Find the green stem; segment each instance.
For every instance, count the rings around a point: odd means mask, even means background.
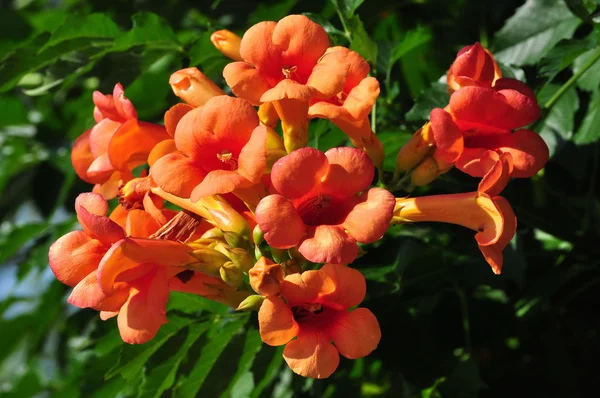
[[[371,114],[371,128],[373,133],[376,133],[376,117],[377,103],[375,102],[372,109]]]
[[[544,109],[550,109],[570,87],[590,68],[594,65],[597,60],[600,59],[600,46],[589,60],[582,66],[580,70],[571,77],[568,81],[564,83],[556,93],[544,104]]]
[[[350,30],[347,25],[346,20],[342,13],[341,13],[339,9],[338,8],[337,13],[341,22],[346,36],[350,43],[352,42],[352,36]]]

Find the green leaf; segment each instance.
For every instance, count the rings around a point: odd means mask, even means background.
[[[600,90],[596,89],[592,94],[592,98],[588,106],[587,113],[583,120],[579,129],[574,137],[574,142],[578,145],[584,145],[592,143],[600,139]]]
[[[571,65],[583,53],[595,47],[595,40],[591,40],[596,36],[591,34],[588,39],[580,40],[568,40],[562,41],[547,54],[540,62],[539,74],[551,80],[559,73]]]
[[[425,89],[422,94],[418,97],[413,106],[406,114],[406,121],[413,121],[428,120],[430,111],[435,108],[444,108],[448,103],[450,98],[447,85],[442,83],[437,82],[432,84],[429,88]]]
[[[107,51],[126,51],[137,46],[145,46],[153,48],[168,49],[182,51],[181,45],[178,41],[176,36],[170,25],[166,21],[156,14],[148,12],[139,12],[132,16],[133,25],[132,29],[125,34],[120,36],[116,39],[113,47]]]
[[[49,225],[46,223],[33,223],[15,227],[6,235],[0,235],[0,265],[21,249],[23,245],[31,240],[44,234],[48,229]]]
[[[593,91],[597,90],[600,86],[600,62],[596,61],[588,70],[581,75],[577,81],[577,85],[580,89],[588,91]],[[582,54],[574,61],[573,66],[573,72],[578,73],[581,69],[591,58],[595,56],[596,49],[592,49]]]
[[[118,361],[108,372],[105,377],[107,379],[119,375],[129,381],[133,381],[142,374],[142,370],[150,357],[174,335],[180,330],[191,323],[190,319],[178,317],[170,313],[167,325],[162,325],[155,337],[147,343],[140,345],[127,345],[122,348]]]
[[[527,0],[495,35],[494,48],[494,55],[496,59],[507,64],[522,65],[530,65],[536,63],[543,57],[562,39],[571,38],[576,28],[580,25],[581,21],[570,12],[563,0]]]
[[[392,171],[395,169],[396,159],[397,154],[401,147],[409,140],[413,133],[406,131],[385,131],[383,132],[378,132],[377,136],[385,149],[384,169],[388,171]]]
[[[190,66],[197,66],[210,78],[216,80],[222,78],[223,67],[232,61],[219,52],[215,47],[210,40],[210,32],[205,32],[199,36],[197,40],[193,43],[188,55],[190,59]]]
[[[261,379],[259,383],[254,390],[251,395],[252,398],[257,398],[262,396],[262,392],[274,381],[279,371],[284,360],[282,355],[284,346],[280,346],[273,350],[274,352],[273,356],[264,375]]]
[[[378,49],[377,44],[370,37],[366,31],[362,22],[359,16],[355,15],[348,21],[352,34],[352,41],[350,47],[350,49],[358,53],[369,62],[375,64],[377,60],[377,55]]]
[[[0,130],[3,135],[0,135],[0,143],[2,147],[0,151],[0,192],[4,192],[0,198],[0,205],[9,200],[10,191],[5,193],[4,188],[7,183],[15,176],[34,166],[48,157],[48,151],[39,144],[27,136],[28,135],[35,132],[33,126],[22,126],[22,129],[6,127]],[[15,136],[21,132],[24,136]]]
[[[192,323],[188,328],[187,335],[184,342],[179,346],[179,350],[172,356],[153,369],[147,376],[138,394],[138,398],[144,398],[151,397],[158,398],[166,391],[172,387],[176,381],[175,376],[180,365],[187,357],[188,352],[191,347],[200,337],[211,326],[210,322]]]
[[[594,22],[591,17],[591,11],[595,10],[596,6],[593,1],[575,0],[565,0],[568,7],[573,13],[586,23],[593,24]]]
[[[172,394],[176,397],[196,397],[198,392],[203,384],[215,363],[229,342],[248,321],[249,315],[244,317],[230,321],[224,324],[216,323],[210,328],[208,339],[199,356],[196,363],[187,377],[181,377]]]
[[[77,15],[72,15],[61,25],[53,32],[51,37],[39,51],[43,51],[50,47],[65,41],[82,38],[97,39],[113,39],[121,33],[118,27],[112,20],[112,19],[104,14],[95,13],[87,16]]]
[[[167,310],[172,310],[181,311],[188,314],[197,314],[202,311],[205,311],[210,313],[224,315],[231,309],[228,306],[200,296],[186,293],[176,292],[170,292],[169,301],[167,306]]]
[[[365,0],[331,0],[336,9],[347,19],[351,19],[353,17],[356,10]]]
[[[228,389],[221,394],[221,398],[226,398],[231,396],[244,397],[248,397],[254,388],[254,379],[250,371],[256,355],[260,350],[262,346],[262,341],[260,335],[256,329],[251,328],[246,333],[244,345],[241,355],[238,362],[238,368],[236,372],[229,383]]]
[[[16,97],[0,96],[0,127],[8,126],[13,125],[24,125],[29,124],[29,118],[28,120],[27,110],[24,104]]]
[[[574,130],[574,119],[575,113],[579,107],[579,99],[575,87],[570,87],[562,96],[551,109],[547,116],[542,120],[542,124],[540,128],[536,127],[535,131],[538,131],[548,146],[550,151],[550,157],[559,151],[562,146],[568,141],[572,139]],[[539,102],[544,103],[558,90],[559,86],[554,84],[550,84],[543,88],[538,95]]]
[[[262,2],[258,3],[257,9],[251,13],[248,19],[248,26],[250,26],[263,21],[278,21],[289,14],[292,9],[299,0],[281,0],[271,4],[267,4]]]

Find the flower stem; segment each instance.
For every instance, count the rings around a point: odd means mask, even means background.
[[[571,86],[590,68],[594,65],[597,60],[600,59],[600,46],[588,61],[582,66],[580,70],[571,77],[568,81],[564,83],[544,105],[544,109],[550,109]]]

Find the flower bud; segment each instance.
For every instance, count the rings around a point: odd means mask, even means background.
[[[244,272],[248,272],[254,265],[255,261],[248,251],[244,249],[235,247],[231,247],[222,243],[218,243],[214,249],[219,251],[226,256]]]
[[[197,107],[203,105],[212,97],[226,94],[215,84],[201,72],[196,67],[182,69],[172,74],[169,81],[174,94],[190,105]]]
[[[263,296],[272,296],[278,294],[281,288],[281,285],[284,279],[284,275],[282,267],[278,264],[274,263],[265,257],[262,257],[249,272],[250,284],[254,291]]]
[[[232,262],[227,262],[219,269],[219,273],[222,280],[231,286],[238,287],[242,283],[243,279],[243,273],[237,265]]]
[[[426,158],[429,154],[433,152],[433,146],[427,143],[423,138],[422,134],[425,127],[420,129],[403,145],[398,154],[396,160],[396,168],[395,175],[399,175],[399,173],[409,171],[414,168]]]
[[[302,265],[303,263],[299,261],[294,259],[291,259],[281,264],[284,269],[285,276],[296,273],[301,273],[303,269]]]
[[[189,253],[198,261],[188,264],[187,268],[192,270],[199,271],[211,276],[219,276],[219,271],[222,266],[229,261],[228,257],[216,250],[206,247],[204,248],[198,248]]]
[[[253,241],[255,245],[260,245],[264,240],[264,234],[258,225],[258,223],[254,228],[252,233]]]
[[[243,300],[236,309],[238,311],[247,311],[258,310],[262,304],[264,300],[264,297],[259,295],[251,295],[249,296]]]
[[[203,239],[212,239],[210,240],[219,239],[224,239],[223,231],[222,231],[218,228],[212,228],[208,230],[200,237]]]
[[[275,108],[271,102],[267,102],[260,105],[258,111],[258,115],[261,122],[265,125],[271,128],[275,127],[279,119],[279,117]]]
[[[438,165],[434,158],[429,157],[420,163],[411,173],[411,186],[409,189],[409,191],[413,189],[418,186],[423,186],[427,185],[432,182],[438,177],[440,173]]]
[[[211,34],[210,39],[214,46],[224,55],[233,60],[238,61],[243,61],[243,60],[240,54],[241,37],[230,31],[226,30],[220,30]]]

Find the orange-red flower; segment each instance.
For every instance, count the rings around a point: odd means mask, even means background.
[[[238,61],[243,61],[243,60],[240,54],[241,38],[234,33],[230,31],[226,30],[219,30],[211,34],[210,39],[214,46],[224,55],[233,60]]]
[[[447,75],[447,84],[451,93],[463,87],[470,86],[492,87],[495,81],[502,77],[500,69],[490,51],[483,48],[478,41],[473,45],[464,47],[459,51],[455,60],[449,69]]]
[[[511,153],[498,154],[492,151],[487,151],[481,157],[481,165],[486,172],[478,187],[478,191],[469,193],[440,195],[412,198],[397,198],[392,223],[399,223],[429,221],[450,223],[460,225],[477,231],[475,238],[483,255],[492,268],[493,272],[497,274],[501,274],[503,259],[502,251],[510,241],[516,232],[516,218],[508,201],[502,197],[497,196],[507,184],[512,170]]]
[[[357,256],[358,247],[356,242],[371,243],[381,238],[388,227],[394,205],[394,198],[388,191],[378,188],[369,189],[374,175],[373,164],[365,153],[353,148],[344,147],[330,149],[325,154],[313,148],[303,148],[293,152],[276,162],[272,169],[271,176],[273,186],[278,193],[262,199],[255,210],[256,219],[265,239],[272,247],[285,249],[297,246],[301,254],[310,261],[318,263],[329,263],[347,264],[352,262]]]
[[[180,119],[175,132],[175,146],[179,152],[169,154],[155,161],[151,168],[152,178],[160,188],[168,193],[184,198],[190,198],[194,202],[205,196],[233,192],[239,189],[249,188],[259,183],[266,169],[266,142],[267,132],[266,127],[260,124],[256,111],[247,101],[226,96],[217,96],[208,100],[204,106],[189,111]]]
[[[137,120],[137,113],[132,103],[125,97],[122,85],[117,82],[112,95],[105,95],[95,90],[93,100],[96,106],[94,110],[94,117],[97,123],[93,128],[83,133],[74,143],[71,158],[77,175],[85,181],[96,185],[93,190],[107,198],[112,198],[116,195],[118,186],[121,180],[127,181],[133,178],[131,171],[136,167],[145,163],[150,152],[155,145],[169,137],[163,126]]]
[[[285,145],[288,152],[307,145],[308,110],[309,102],[312,98],[330,98],[342,92],[348,70],[347,64],[331,62],[323,63],[319,62],[329,46],[329,39],[324,29],[319,25],[302,15],[290,15],[277,22],[260,22],[246,31],[241,41],[240,54],[244,62],[232,62],[224,68],[223,75],[235,95],[245,99],[256,105],[267,102],[272,102],[282,122]]]
[[[350,360],[366,356],[376,348],[381,338],[381,332],[376,318],[370,310],[361,307],[348,312],[351,307],[358,305],[364,298],[366,291],[365,279],[360,272],[344,265],[326,264],[322,269],[286,276],[281,287],[281,297],[275,296],[267,297],[260,308],[258,317],[261,337],[264,342],[273,346],[285,345],[283,356],[289,367],[296,373],[305,377],[322,378],[329,377],[339,365],[339,353]]]
[[[345,82],[341,91],[329,98],[322,99],[314,98],[309,109],[309,117],[316,117],[329,119],[347,134],[354,146],[366,152],[377,167],[381,167],[384,159],[384,153],[383,148],[379,140],[372,130],[370,121],[368,117],[375,103],[380,91],[379,83],[376,78],[368,76],[370,68],[368,64],[359,54],[344,47],[330,47],[325,53],[319,62],[319,67],[326,68],[333,64],[345,63],[349,66]]]

